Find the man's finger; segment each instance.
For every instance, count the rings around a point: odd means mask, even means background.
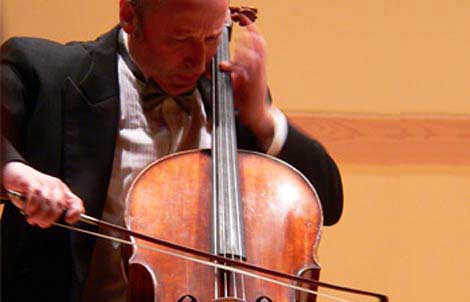
[[[32,200],[30,203],[35,205],[30,208],[29,213],[27,213],[27,222],[32,225],[39,225],[39,226],[44,228],[45,227],[45,223],[44,219],[46,214],[50,209],[50,208],[45,202],[37,200]]]
[[[219,67],[221,71],[227,72],[231,72],[233,71],[232,66],[233,64],[231,62],[223,61],[219,63]]]
[[[65,221],[70,224],[74,224],[79,221],[80,215],[84,213],[84,208],[75,206],[69,209],[68,209],[65,215]]]
[[[51,227],[54,221],[48,220],[38,220],[37,224],[39,227],[44,229],[47,228]]]
[[[249,18],[245,15],[241,13],[237,14],[236,15],[236,21],[238,21],[242,27],[248,27],[254,25],[254,22]]]
[[[245,82],[249,81],[250,77],[250,75],[247,69],[247,68],[240,64],[238,64],[234,62],[221,62],[220,68],[222,71],[229,72],[232,74],[232,80],[237,79],[241,80],[241,81]]]
[[[246,73],[247,73],[248,68],[244,65],[237,62],[233,62],[233,61],[228,62],[224,61],[225,62],[220,62],[219,67],[221,71],[233,73],[242,74],[242,75]]]
[[[73,224],[79,221],[80,215],[85,213],[85,210],[83,205],[83,201],[76,195],[69,190],[67,188],[66,196],[67,194],[67,210],[65,214],[65,219],[67,223],[72,224]]]
[[[40,210],[34,215],[37,220],[40,227],[45,228],[50,227],[57,219],[61,214],[63,209],[59,206],[57,201],[48,199],[46,199],[41,202]]]
[[[26,203],[23,208],[24,213],[28,216],[34,216],[38,212],[41,210],[41,205],[43,198],[42,199],[42,194],[38,189],[34,189],[27,194],[27,199]]]

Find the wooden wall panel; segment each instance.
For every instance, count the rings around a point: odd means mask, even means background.
[[[288,117],[292,123],[324,144],[332,155],[339,163],[352,164],[394,165],[399,164],[442,164],[451,165],[470,164],[470,116],[400,116],[332,115],[310,114],[288,113]]]

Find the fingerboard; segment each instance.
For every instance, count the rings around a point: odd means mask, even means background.
[[[227,25],[223,32],[217,54],[212,62],[213,129],[212,136],[213,190],[213,252],[220,255],[240,257],[245,258],[244,238],[242,212],[243,214],[239,188],[237,149],[233,95],[230,73],[219,72],[219,62],[230,61],[229,42],[230,29]]]

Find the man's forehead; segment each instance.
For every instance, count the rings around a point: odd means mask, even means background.
[[[172,28],[171,33],[175,33],[185,35],[196,35],[204,31],[205,34],[210,35],[215,35],[220,33],[223,29],[223,25],[221,26],[215,26],[210,28],[198,27],[200,28],[190,27],[185,26],[177,27],[177,26]]]
[[[156,18],[154,18],[159,20],[160,25],[164,24],[165,29],[168,31],[182,33],[196,33],[202,30],[206,32],[217,33],[222,30],[228,11],[227,6],[222,4],[227,2],[224,0],[164,0],[169,2],[158,10]]]
[[[208,8],[212,6],[224,6],[228,8],[228,0],[150,0],[156,9],[157,8],[164,8],[165,6],[180,7],[202,7],[200,8],[206,7]]]
[[[172,22],[170,26],[166,28],[173,32],[182,34],[186,34],[190,35],[193,34],[197,34],[203,31],[207,34],[218,34],[223,30],[224,26],[224,22],[214,22],[214,20],[206,20],[203,22],[197,22],[197,24],[186,22],[184,18],[177,22]]]

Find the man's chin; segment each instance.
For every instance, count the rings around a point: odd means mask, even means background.
[[[197,82],[193,83],[185,83],[168,85],[167,87],[163,87],[166,92],[173,96],[178,95],[184,94],[193,90],[194,90],[197,84]]]
[[[171,76],[166,81],[162,81],[155,77],[154,78],[155,82],[168,94],[174,96],[184,94],[193,90],[194,90],[197,85],[197,80],[198,82],[199,77],[185,78],[181,76]]]

